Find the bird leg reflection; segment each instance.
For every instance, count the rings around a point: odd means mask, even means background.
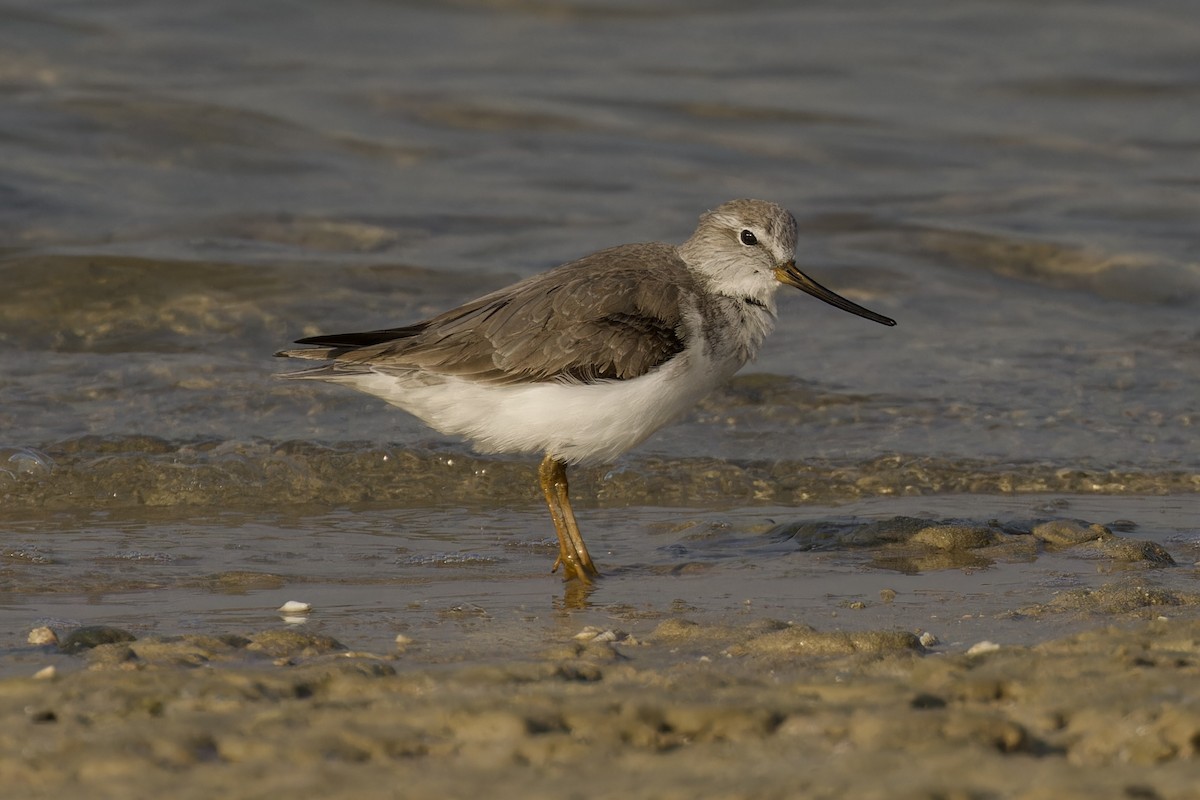
[[[577,578],[586,584],[599,574],[594,565],[580,532],[570,504],[565,462],[547,454],[539,465],[539,477],[549,510],[554,522],[559,543],[559,554],[552,571],[562,565],[565,579]]]

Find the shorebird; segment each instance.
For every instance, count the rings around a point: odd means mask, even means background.
[[[540,484],[557,532],[559,551],[553,570],[562,565],[564,577],[588,583],[599,574],[581,535],[569,498],[567,465],[612,460],[678,417],[753,358],[776,321],[775,293],[782,284],[794,287],[843,310],[891,327],[895,321],[843,298],[805,275],[795,265],[797,226],[791,212],[769,201],[732,200],[702,215],[694,233],[684,244],[643,243],[615,246],[516,283],[424,321],[398,328],[315,336],[296,341],[307,348],[283,350],[275,355],[322,362],[317,366],[284,377],[329,381],[374,395],[412,414],[440,432],[465,438],[480,452],[541,452]]]

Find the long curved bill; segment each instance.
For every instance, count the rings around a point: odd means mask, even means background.
[[[793,260],[773,270],[775,277],[782,283],[799,289],[827,303],[840,309],[887,326],[896,326],[895,320],[869,310],[837,294],[821,285],[798,269]]]

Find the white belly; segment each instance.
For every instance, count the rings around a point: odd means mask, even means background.
[[[592,384],[545,383],[500,386],[481,384],[456,377],[376,372],[340,375],[337,381],[376,396],[415,415],[437,431],[468,438],[481,452],[545,452],[569,462],[609,460],[632,448],[691,408],[697,401],[739,369],[743,363],[732,360],[715,363],[694,348],[680,354],[658,369],[636,379]]]

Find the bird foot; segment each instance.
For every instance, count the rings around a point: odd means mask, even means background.
[[[561,552],[552,566],[551,573],[557,572],[561,565],[563,569],[563,577],[565,581],[576,579],[586,584],[592,583],[593,579],[599,576],[599,572],[590,561],[583,563],[571,558],[565,558]]]

